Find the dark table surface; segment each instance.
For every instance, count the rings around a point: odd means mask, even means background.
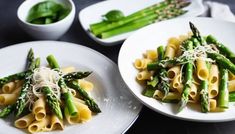
[[[171,133],[180,134],[235,134],[235,121],[226,122],[220,123],[201,123],[185,121],[170,118],[155,112],[151,110],[144,106],[140,113],[139,117],[126,133],[129,134],[145,133],[168,134],[173,134]],[[35,41],[30,37],[18,26],[17,21],[16,12],[18,7],[24,0],[0,0],[0,48],[22,42]],[[108,57],[116,63],[117,61],[119,50],[121,45],[122,44],[110,47],[105,47],[98,44],[90,38],[87,35],[83,30],[77,18],[76,18],[72,26],[68,32],[58,40],[62,41],[71,42],[89,47],[100,52]],[[74,0],[76,7],[77,13],[82,9],[92,4],[102,1],[103,0]],[[235,13],[235,0],[213,0],[228,4],[233,12]],[[1,64],[0,67],[1,70]]]

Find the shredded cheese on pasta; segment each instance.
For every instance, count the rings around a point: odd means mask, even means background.
[[[29,110],[31,111],[33,105],[35,100],[40,97],[44,95],[43,94],[42,88],[47,86],[51,88],[52,89],[52,93],[60,100],[61,94],[60,87],[58,86],[58,82],[61,77],[60,72],[46,67],[39,67],[41,68],[36,68],[33,73],[32,78],[32,84],[30,89],[27,94],[27,103],[29,103]]]

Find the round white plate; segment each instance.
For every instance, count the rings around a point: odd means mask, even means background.
[[[94,40],[102,45],[106,46],[110,46],[119,44],[132,34],[134,32],[130,32],[111,37],[112,38],[102,39],[98,38],[93,35],[88,29],[89,29],[89,25],[95,23],[100,22],[102,19],[102,15],[106,14],[109,11],[115,9],[121,10],[125,15],[128,15],[139,10],[159,2],[164,0],[115,0],[106,0],[108,1],[103,1],[92,5],[85,8],[80,11],[78,17],[82,27],[89,36]],[[204,11],[204,7],[202,3],[202,0],[191,0],[191,4],[187,7],[184,9],[189,11],[185,14],[178,17],[195,17],[201,15]]]
[[[119,55],[118,62],[119,68],[121,75],[125,82],[128,86],[132,93],[144,104],[155,111],[171,117],[187,120],[203,122],[219,122],[233,120],[235,119],[235,108],[234,103],[230,103],[230,108],[226,112],[210,113],[201,113],[199,107],[187,107],[177,114],[175,111],[178,107],[178,104],[173,104],[161,103],[155,99],[146,97],[142,95],[143,88],[136,82],[136,76],[138,72],[133,65],[134,61],[138,58],[142,58],[143,54],[147,50],[152,49],[156,49],[160,45],[165,45],[170,37],[178,37],[179,35],[186,34],[190,31],[189,24],[190,20],[198,28],[202,35],[206,35],[211,34],[218,38],[217,39],[225,44],[234,52],[235,52],[234,44],[235,40],[234,36],[235,34],[235,23],[228,22],[207,18],[180,18],[178,19],[170,20],[150,25],[138,31],[128,38],[124,43],[121,48]]]
[[[99,133],[104,134],[119,134],[125,132],[132,124],[137,118],[141,109],[142,104],[137,101],[129,91],[123,81],[121,77],[116,64],[103,55],[89,48],[79,45],[70,43],[54,41],[39,41],[35,42],[29,42],[11,46],[1,49],[0,50],[0,59],[1,63],[0,68],[0,77],[7,76],[7,75],[23,71],[25,67],[26,59],[27,54],[30,48],[33,48],[35,55],[35,57],[40,56],[42,65],[47,65],[46,58],[47,55],[52,54],[56,57],[61,67],[66,66],[73,66],[82,71],[88,70],[93,72],[87,79],[91,81],[94,85],[94,89],[92,92],[93,97],[100,107],[102,111],[102,113],[93,116],[93,118],[88,122],[81,124],[70,125],[66,125],[64,131],[55,131],[49,133],[60,134],[70,134],[74,133],[85,134]],[[6,120],[0,119],[0,134],[22,134],[26,132],[16,128],[15,128],[13,124],[13,120],[5,119]]]

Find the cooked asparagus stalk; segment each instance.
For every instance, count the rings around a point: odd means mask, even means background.
[[[15,105],[9,105],[5,107],[5,109],[4,107],[0,113],[0,118],[4,118],[8,116],[8,115],[12,113],[15,107]]]
[[[185,107],[187,103],[189,98],[188,98],[190,91],[191,86],[193,78],[193,64],[189,62],[190,63],[186,63],[185,74],[185,81],[183,91],[181,95],[181,99],[179,103],[180,107],[179,108],[179,112]],[[192,50],[193,48],[193,44],[189,39],[185,44],[185,46],[184,46],[186,50]]]
[[[229,95],[229,101],[231,102],[235,102],[235,92],[230,92]]]
[[[223,108],[228,108],[229,106],[229,98],[228,83],[228,73],[227,69],[225,69],[222,67],[220,67],[220,82],[219,87],[218,102],[218,107]]]
[[[31,77],[32,74],[34,69],[39,67],[40,65],[40,58],[36,58],[32,63],[32,66],[35,68],[31,68],[25,77],[25,81],[21,89],[20,94],[16,102],[16,117],[19,117],[20,115],[23,111],[26,106],[26,97],[27,93],[31,87],[30,86],[32,82]]]
[[[86,105],[88,106],[91,111],[97,113],[101,112],[100,108],[98,106],[94,100],[89,96],[85,90],[80,87],[77,81],[69,81],[71,82],[66,82],[66,83],[68,86],[69,87],[74,89],[82,96],[84,100]]]
[[[206,41],[205,40],[200,34],[199,30],[195,27],[193,23],[189,22],[190,28],[193,33],[193,37],[194,37],[198,40],[201,45],[206,45]]]
[[[26,71],[24,72],[18,73],[11,75],[10,75],[6,77],[1,78],[0,81],[0,88],[4,85],[8,83],[16,80],[20,80],[24,79],[27,74],[28,73],[30,72]]]
[[[235,54],[227,47],[223,44],[218,41],[214,36],[210,35],[208,35],[206,39],[206,40],[208,44],[212,44],[216,45],[216,46],[221,54],[225,55],[225,56],[235,64]]]
[[[63,77],[66,81],[70,81],[76,79],[80,79],[85,78],[91,74],[93,72],[71,72],[73,73],[69,73],[63,76]]]
[[[46,101],[48,105],[52,111],[53,112],[61,119],[63,119],[63,116],[61,111],[60,104],[58,98],[56,98],[56,97],[51,90],[50,87],[45,87],[42,89],[46,97]]]
[[[31,65],[34,60],[34,53],[32,48],[30,48],[30,49],[27,56],[27,69],[30,68]]]
[[[224,56],[218,53],[207,53],[208,57],[214,60],[220,65],[224,68],[229,70],[230,71],[234,74],[235,74],[235,65],[228,59]]]
[[[66,106],[68,109],[70,115],[73,116],[77,115],[77,111],[78,112],[76,107],[74,103],[73,102],[73,98],[72,100],[73,96],[72,95],[68,90],[67,86],[64,81],[64,78],[61,78],[58,83],[59,87],[60,87],[63,94],[62,94],[64,98]],[[47,58],[47,60],[49,64],[49,66],[53,69],[60,69],[59,65],[57,61],[53,55],[49,55]],[[74,77],[76,76],[74,75],[73,75]]]
[[[204,113],[209,111],[209,102],[208,87],[208,81],[207,80],[203,80],[202,82],[201,80],[200,91],[200,97],[201,111],[204,112]]]

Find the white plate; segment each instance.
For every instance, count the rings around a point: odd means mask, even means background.
[[[155,111],[171,117],[186,120],[196,121],[203,122],[220,122],[224,121],[235,120],[235,108],[234,103],[230,103],[230,108],[226,112],[210,113],[205,114],[200,112],[199,106],[192,108],[193,107],[188,107],[182,110],[180,113],[176,114],[175,111],[178,107],[176,104],[161,103],[155,99],[146,97],[141,94],[143,90],[141,86],[136,82],[137,69],[134,68],[133,64],[135,59],[143,57],[143,53],[150,49],[156,49],[160,45],[165,45],[170,37],[178,37],[179,35],[186,34],[190,31],[189,24],[190,20],[198,28],[202,35],[206,35],[211,34],[218,38],[218,40],[222,42],[228,46],[235,53],[234,41],[235,42],[234,34],[235,36],[235,23],[228,22],[207,18],[179,18],[181,19],[170,20],[163,22],[157,23],[146,27],[138,31],[128,38],[124,43],[121,48],[119,55],[118,62],[119,68],[121,75],[125,82],[128,86],[132,93],[144,104]]]
[[[83,28],[88,35],[94,40],[102,45],[106,46],[110,46],[119,44],[120,43],[133,33],[134,32],[131,32],[119,35],[109,38],[105,39],[101,39],[96,37],[91,33],[89,31],[89,25],[95,23],[99,22],[103,19],[100,17],[109,11],[114,9],[118,9],[122,11],[125,15],[128,15],[139,10],[159,2],[164,0],[115,0],[108,0],[106,1],[100,2],[85,8],[81,10],[78,17]],[[191,0],[192,3],[189,6],[185,8],[189,12],[179,17],[192,17],[200,15],[204,12],[204,8],[202,4],[202,0]]]
[[[66,125],[64,131],[56,131],[50,133],[57,134],[70,134],[74,133],[85,134],[99,133],[104,134],[119,134],[127,130],[130,126],[137,118],[142,106],[142,104],[137,101],[129,91],[123,81],[118,70],[117,65],[103,55],[93,50],[86,47],[75,44],[63,42],[49,41],[39,41],[37,42],[32,42],[24,43],[0,49],[0,59],[1,63],[0,68],[0,77],[19,72],[23,70],[25,66],[26,58],[27,53],[30,48],[34,48],[35,55],[41,57],[41,61],[42,65],[47,65],[46,59],[45,59],[47,55],[52,54],[56,57],[61,66],[74,66],[80,70],[84,70],[93,71],[93,72],[87,79],[94,83],[94,89],[92,95],[95,100],[96,100],[102,111],[102,113],[93,116],[93,117],[89,122],[81,124],[70,125]],[[13,120],[7,120],[0,119],[0,134],[20,134],[25,132],[13,126]]]

